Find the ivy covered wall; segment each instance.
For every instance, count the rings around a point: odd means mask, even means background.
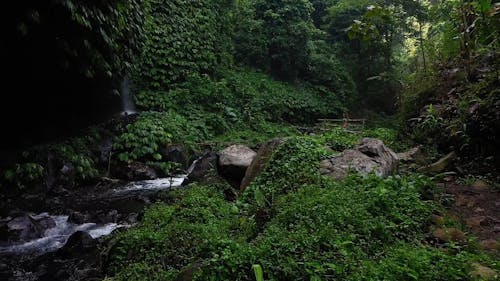
[[[154,89],[170,89],[176,83],[185,81],[186,77],[193,74],[214,74],[217,67],[229,63],[231,59],[230,52],[231,44],[228,34],[227,13],[230,6],[227,0],[206,1],[202,0],[148,0],[146,5],[147,17],[145,26],[146,38],[145,45],[140,57],[139,68],[135,79],[141,88]]]

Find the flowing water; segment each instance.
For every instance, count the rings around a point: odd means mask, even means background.
[[[134,191],[148,191],[169,190],[169,189],[181,187],[184,182],[194,169],[197,163],[201,159],[196,159],[190,166],[186,171],[186,174],[173,176],[173,177],[164,178],[160,178],[152,180],[139,181],[135,182],[131,182],[125,186],[114,189],[114,192],[120,193]]]
[[[121,91],[120,95],[121,95],[123,109],[122,114],[126,116],[127,115],[135,114],[136,113],[136,109],[133,101],[133,97],[131,92],[130,89],[130,81],[128,77],[126,76],[123,80],[121,84]]]
[[[0,254],[29,254],[42,253],[54,251],[64,246],[70,236],[77,231],[83,231],[88,233],[93,239],[108,235],[117,228],[125,226],[114,223],[102,224],[101,225],[93,223],[78,224],[74,224],[68,221],[68,216],[54,216],[47,213],[43,213],[32,217],[41,218],[50,218],[55,222],[55,226],[45,230],[43,237],[29,241],[20,242],[0,247]]]
[[[178,177],[161,178],[153,180],[149,180],[134,182],[132,182],[122,187],[114,189],[114,191],[119,193],[133,191],[147,191],[166,190],[177,187],[181,186],[185,179],[185,176],[176,176]]]
[[[51,219],[56,224],[44,231],[43,237],[37,238],[27,241],[0,244],[0,254],[13,254],[17,255],[32,254],[40,254],[55,251],[64,246],[70,236],[78,231],[82,231],[86,232],[93,238],[97,238],[108,235],[118,228],[124,227],[128,227],[128,225],[114,223],[100,224],[93,223],[75,224],[68,221],[69,215],[51,215],[47,213],[42,213],[38,215],[31,215],[35,220],[46,219]],[[188,176],[193,170],[198,160],[195,160],[187,170],[186,175],[179,175],[174,177],[162,178],[151,180],[131,182],[124,186],[114,189],[105,196],[111,197],[116,195],[127,194],[134,196],[139,196],[151,194],[161,190],[169,190],[175,188],[180,188]]]

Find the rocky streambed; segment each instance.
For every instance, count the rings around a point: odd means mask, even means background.
[[[102,244],[106,243],[112,233],[131,227],[137,222],[140,215],[145,206],[155,201],[159,191],[168,190],[181,187],[188,175],[133,182],[122,185],[108,185],[105,189],[80,191],[51,196],[40,200],[53,203],[47,206],[47,212],[33,212],[35,204],[29,203],[29,195],[24,204],[19,201],[20,206],[12,215],[0,219],[0,280],[101,280],[100,265],[99,258]]]

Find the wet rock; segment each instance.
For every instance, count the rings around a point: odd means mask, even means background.
[[[182,167],[186,167],[188,162],[188,157],[186,156],[186,152],[184,146],[182,145],[175,144],[171,144],[159,150],[161,155],[162,155],[162,161],[166,161],[180,164]]]
[[[243,145],[233,145],[226,148],[218,153],[219,158],[218,162],[220,174],[231,182],[235,187],[239,187],[241,181],[245,175],[246,170],[250,165],[255,157],[256,157],[257,153],[248,147]]]
[[[219,165],[223,167],[226,166],[231,166],[242,167],[246,169],[251,163],[255,157],[257,153],[248,147],[244,145],[233,145],[219,152]]]
[[[34,239],[43,237],[46,230],[55,227],[55,221],[47,214],[41,214],[36,216],[32,215],[26,215],[14,218],[5,224],[2,228],[2,235],[9,241],[28,241]]]
[[[88,215],[83,214],[79,212],[72,212],[69,216],[68,218],[68,222],[75,224],[83,224],[90,221],[90,219]]]
[[[189,173],[188,177],[189,181],[195,181],[200,182],[204,181],[208,177],[216,174],[217,164],[217,154],[214,152],[207,152],[194,163],[191,171],[188,171]]]
[[[49,194],[51,195],[58,196],[64,196],[69,194],[70,192],[66,189],[61,186],[54,186],[49,190]]]
[[[136,213],[130,213],[127,217],[126,221],[128,222],[126,223],[133,224],[137,223],[139,219],[139,215]]]
[[[87,232],[81,231],[77,231],[69,237],[66,243],[58,252],[58,254],[68,255],[72,255],[86,250],[91,249],[97,246],[97,241],[93,238]]]
[[[355,150],[345,150],[340,156],[336,156],[326,160],[323,160],[320,164],[320,173],[337,179],[342,179],[346,177],[351,170],[362,174],[368,174],[372,172],[381,177],[386,177],[395,172],[398,166],[398,159],[396,154],[390,149],[383,144],[383,142],[377,139],[368,138],[364,138]]]
[[[124,165],[118,165],[114,167],[112,173],[114,177],[131,181],[152,180],[158,178],[156,170],[143,163],[139,162],[134,162]]]
[[[118,220],[119,215],[117,210],[111,210],[107,212],[102,212],[97,214],[96,216],[98,220],[98,222],[105,224],[110,223],[116,223]]]
[[[100,143],[98,148],[99,150],[99,159],[100,163],[107,164],[109,163],[111,155],[113,148],[113,140],[110,138],[104,138]]]
[[[256,156],[253,160],[250,165],[247,169],[244,177],[240,185],[240,192],[243,192],[254,180],[257,176],[262,170],[269,161],[270,158],[275,149],[283,142],[283,139],[278,138],[271,140],[264,144],[258,151]]]
[[[497,226],[494,226],[493,232],[498,233],[500,233],[500,225],[495,225]]]
[[[74,170],[74,166],[70,163],[65,163],[61,169],[60,168],[60,172],[64,175],[68,175],[71,174]]]
[[[127,174],[129,179],[132,180],[150,180],[158,178],[156,171],[152,168],[142,163],[138,162],[135,162],[131,164],[129,173]]]

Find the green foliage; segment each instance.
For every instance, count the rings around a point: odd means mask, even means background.
[[[255,146],[266,142],[271,139],[279,137],[280,138],[294,136],[298,134],[297,130],[293,127],[287,124],[279,123],[273,123],[263,122],[252,126],[252,129],[234,128],[227,132],[222,135],[216,137],[216,141],[223,143],[234,143],[245,144],[249,146]]]
[[[355,272],[360,261],[383,253],[385,246],[399,241],[418,242],[432,208],[419,199],[419,190],[425,182],[420,179],[403,179],[391,178],[384,180],[372,177],[367,179],[353,178],[342,184],[329,181],[319,185],[305,185],[296,193],[290,193],[278,199],[275,207],[276,213],[264,230],[255,240],[256,253],[269,280],[299,280],[315,278],[321,280],[331,276],[335,279],[343,280]]]
[[[59,45],[65,46],[64,51],[68,56],[79,57],[81,62],[80,71],[88,77],[108,77],[131,70],[134,57],[142,47],[145,10],[145,5],[136,0],[118,0],[102,2],[95,2],[66,0],[64,1],[54,1],[59,5],[63,6],[70,14],[74,24],[78,25],[84,36],[65,37]]]
[[[78,182],[86,181],[94,179],[99,175],[99,171],[96,169],[94,161],[91,157],[89,147],[87,147],[84,140],[76,138],[69,142],[52,146],[56,158],[62,161],[63,165],[69,165],[73,168],[70,174],[63,174],[63,180],[74,185]]]
[[[131,272],[136,273],[137,264],[141,265],[148,272],[152,272],[155,267],[157,271],[155,277],[147,280],[173,280],[172,273],[182,269],[186,266],[193,264],[202,259],[214,259],[225,256],[225,252],[234,247],[238,248],[239,237],[245,233],[241,229],[245,223],[238,218],[238,208],[233,204],[225,201],[219,186],[193,186],[189,190],[177,192],[177,203],[173,206],[155,205],[146,211],[142,225],[118,236],[117,241],[112,250],[113,254],[111,262],[111,268],[113,272]],[[117,275],[117,280],[127,280],[127,275],[121,273]]]
[[[111,280],[114,281],[124,280],[135,281],[142,281],[146,280],[151,281],[158,281],[175,280],[175,279],[179,272],[174,270],[166,272],[162,270],[160,266],[151,265],[145,262],[138,262],[129,265],[119,272],[116,277]]]
[[[419,247],[403,244],[398,244],[387,249],[387,256],[380,260],[366,260],[348,280],[372,281],[385,280],[421,280],[425,281],[474,280],[468,274],[472,270],[471,261],[477,259],[487,261],[493,264],[488,258],[474,255],[467,253],[462,253],[455,255],[449,255],[437,249],[429,247]]]
[[[262,20],[264,24],[264,32],[266,36],[268,50],[269,66],[271,73],[276,77],[289,81],[293,81],[297,79],[300,73],[305,71],[307,67],[310,53],[310,47],[308,43],[310,41],[314,31],[314,26],[312,23],[311,14],[313,8],[310,2],[306,0],[293,0],[289,1],[275,0],[271,1],[261,0],[255,1],[255,10],[257,19]]]
[[[171,89],[175,83],[184,81],[189,75],[198,74],[213,74],[216,67],[223,65],[229,60],[228,56],[229,48],[227,43],[230,39],[226,36],[226,16],[227,2],[223,0],[212,1],[160,0],[148,0],[147,5],[147,14],[145,26],[146,40],[140,59],[140,69],[135,78],[141,89],[152,89],[156,90]]]
[[[393,23],[392,15],[391,11],[380,6],[369,6],[368,10],[363,16],[363,21],[357,20],[350,27],[348,33],[349,38],[352,39],[356,38],[365,41],[370,41],[379,40],[382,35],[383,29]]]
[[[469,281],[469,264],[476,261],[498,269],[498,264],[483,256],[463,251],[459,253],[450,248],[440,249],[422,245],[435,205],[421,199],[421,194],[433,186],[430,178],[418,175],[382,179],[372,175],[364,177],[352,175],[342,182],[319,176],[318,161],[328,153],[323,148],[322,141],[312,137],[293,137],[287,139],[274,153],[264,170],[236,203],[225,201],[222,194],[224,187],[195,185],[186,190],[175,192],[173,205],[157,204],[147,209],[144,219],[140,226],[119,235],[111,249],[110,271],[116,279],[141,278],[148,280],[175,280],[180,272],[192,272],[195,280],[297,280],[447,280],[451,277]],[[392,136],[391,131],[374,130],[377,134]]]
[[[334,127],[316,137],[321,143],[336,151],[340,152],[347,149],[351,149],[357,145],[361,139],[367,137],[380,139],[390,148],[397,151],[408,149],[408,146],[398,137],[399,133],[396,129],[386,128],[381,127],[369,129],[359,132],[353,132],[344,129],[340,127]]]
[[[117,139],[113,148],[119,152],[118,157],[121,161],[146,160],[154,160],[159,161],[163,159],[160,153],[160,149],[171,143],[181,143],[188,147],[195,147],[196,144],[206,139],[210,136],[204,124],[200,123],[191,122],[184,117],[172,111],[166,112],[145,112],[140,115],[137,121],[131,124],[127,125],[124,131]]]
[[[334,150],[339,152],[344,150],[353,148],[358,142],[360,138],[360,136],[353,133],[349,132],[344,129],[340,127],[335,127],[330,129],[326,132],[320,135],[319,138],[322,143]]]
[[[424,131],[430,131],[430,133],[437,133],[441,128],[441,127],[443,120],[432,104],[430,104],[427,108],[425,113],[415,120],[416,122],[416,129]]]
[[[288,1],[275,0],[271,1],[263,0],[237,1],[232,13],[233,19],[233,38],[236,61],[264,70],[280,80],[295,82],[300,81],[310,84],[319,92],[324,92],[324,96],[335,95],[339,104],[346,105],[356,97],[356,89],[350,74],[345,70],[344,63],[339,60],[339,56],[327,41],[327,34],[314,26],[312,17],[313,7],[309,1],[300,0]],[[326,3],[321,4],[317,0],[314,4],[322,6],[324,11]]]
[[[265,23],[263,20],[256,17],[254,1],[252,0],[239,0],[234,2],[234,7],[231,12],[232,39],[234,47],[234,54],[235,62],[242,63],[245,65],[262,69],[267,69],[269,64],[269,60],[267,51],[269,42],[265,31]]]
[[[426,13],[420,1],[394,1],[378,0],[374,1],[362,0],[339,0],[332,3],[327,10],[328,14],[325,18],[325,24],[323,28],[330,35],[330,42],[334,42],[339,56],[345,60],[344,64],[355,81],[357,90],[360,94],[357,109],[371,109],[391,114],[395,113],[395,102],[397,93],[402,89],[400,81],[404,70],[403,63],[407,55],[407,50],[403,48],[406,38],[400,34],[414,34],[415,30],[410,22],[412,18]]]
[[[318,181],[319,172],[317,166],[320,159],[328,154],[320,142],[315,139],[308,137],[291,137],[286,140],[273,154],[267,166],[257,178],[247,189],[243,196],[242,201],[252,203],[255,208],[267,209],[273,205],[274,201],[278,196],[295,191],[306,183],[310,184]]]
[[[398,130],[389,128],[372,128],[374,129],[369,129],[364,132],[364,136],[369,137],[375,138],[379,139],[383,141],[385,145],[397,152],[403,151],[409,149],[408,144],[400,138]]]
[[[249,70],[242,69],[235,71],[227,71],[222,79],[215,81],[206,76],[191,76],[175,90],[167,91],[142,91],[136,98],[138,106],[144,109],[165,111],[182,109],[185,116],[201,115],[205,115],[207,121],[211,122],[209,126],[218,134],[227,130],[231,124],[251,126],[263,121],[301,123],[313,123],[318,118],[340,114],[344,106],[342,97],[328,91],[310,87],[306,85],[298,86],[293,86],[271,79],[264,74]]]
[[[358,97],[356,86],[347,68],[342,61],[337,57],[341,56],[331,48],[325,40],[316,40],[311,43],[311,52],[308,70],[304,75],[304,79],[316,87],[319,91],[323,90],[326,93],[330,92],[334,93],[338,100],[343,106],[348,107],[352,106],[354,102]]]
[[[6,170],[3,174],[3,180],[6,184],[7,187],[11,185],[19,189],[24,189],[34,184],[39,183],[43,179],[44,175],[44,167],[36,163],[22,163],[16,164],[14,168]]]

